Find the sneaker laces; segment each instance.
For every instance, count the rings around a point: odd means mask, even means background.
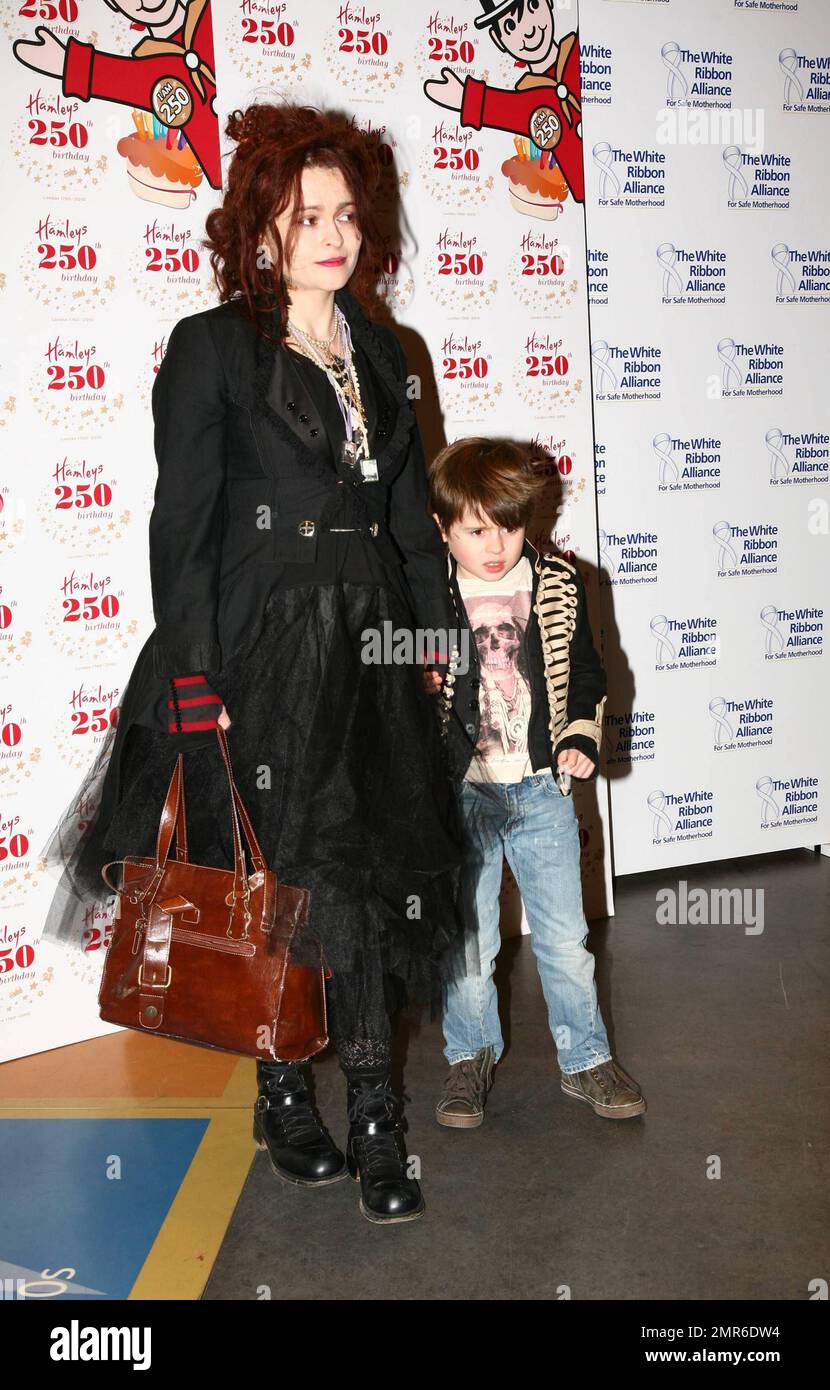
[[[460,1100],[475,1105],[482,1103],[484,1096],[484,1085],[483,1078],[474,1059],[466,1059],[451,1065],[444,1087],[444,1099],[451,1101]]]
[[[617,1083],[617,1077],[613,1062],[609,1060],[589,1069],[590,1073],[598,1082],[603,1089],[607,1092],[613,1091]]]

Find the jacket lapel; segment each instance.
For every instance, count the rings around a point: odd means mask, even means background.
[[[334,460],[338,458],[344,431],[339,406],[323,374],[319,373],[319,390],[308,391],[291,352],[280,345],[278,338],[277,312],[272,313],[267,328],[272,341],[256,333],[256,364],[253,383],[253,409],[270,423],[282,444],[288,447],[301,465],[331,484]],[[405,446],[416,415],[407,397],[405,382],[400,381],[384,344],[354,297],[344,289],[336,291],[334,298],[345,314],[351,330],[359,382],[367,418],[371,453],[377,460],[381,476],[396,461]]]

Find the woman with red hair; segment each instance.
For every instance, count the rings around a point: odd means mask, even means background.
[[[294,106],[256,105],[230,116],[226,133],[236,140],[223,202],[206,218],[207,242],[221,303],[176,322],[152,390],[158,477],[148,534],[155,628],[139,656],[124,694],[117,730],[107,737],[78,801],[98,808],[72,840],[68,815],[50,841],[50,859],[63,865],[75,898],[101,898],[100,865],[125,853],[152,853],[160,808],[177,754],[184,748],[191,856],[195,862],[232,866],[227,784],[214,724],[225,727],[235,776],[269,864],[283,880],[311,889],[311,926],[320,937],[330,969],[329,1026],[347,1082],[349,1129],[345,1160],[311,1104],[303,1066],[259,1061],[254,1133],[280,1177],[307,1187],[328,1184],[350,1173],[361,1182],[361,1211],[373,1222],[412,1220],[425,1209],[419,1185],[408,1173],[399,1098],[390,1078],[391,1019],[406,1001],[439,1002],[443,982],[455,973],[461,946],[456,905],[459,841],[438,733],[418,665],[371,659],[372,635],[451,628],[442,546],[428,510],[423,453],[407,386],[405,356],[391,330],[367,316],[381,268],[382,241],[374,213],[381,170],[377,138],[360,132],[347,117]],[[45,933],[61,941],[78,936],[71,914],[56,896]]]

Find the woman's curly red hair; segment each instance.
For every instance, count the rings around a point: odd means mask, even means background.
[[[287,103],[283,105],[257,104],[230,113],[224,133],[238,142],[229,165],[224,200],[206,216],[206,245],[221,302],[234,300],[239,311],[263,330],[273,310],[277,308],[280,337],[285,335],[289,301],[284,280],[284,265],[290,258],[296,232],[291,227],[284,247],[274,220],[285,208],[299,205],[303,168],[317,166],[340,169],[354,199],[362,244],[348,288],[367,310],[374,308],[384,247],[374,205],[382,170],[379,134],[362,132],[348,115]],[[267,227],[276,248],[276,264],[262,241]]]

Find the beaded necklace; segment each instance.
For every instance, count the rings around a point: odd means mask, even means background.
[[[354,365],[353,348],[348,322],[340,307],[335,305],[336,327],[328,340],[316,339],[302,330],[289,319],[288,327],[301,352],[318,365],[326,374],[335,392],[344,421],[346,437],[342,447],[343,460],[360,481],[377,478],[377,464],[369,456],[368,429],[358,376]],[[337,353],[329,346],[339,331],[343,350],[342,355]]]

